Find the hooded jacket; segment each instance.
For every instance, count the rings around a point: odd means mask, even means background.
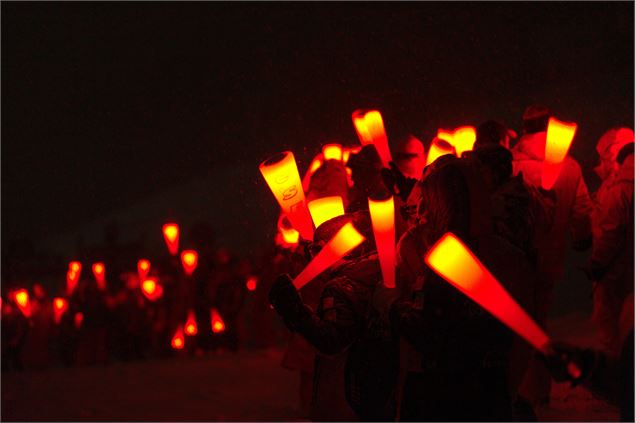
[[[552,282],[562,278],[567,240],[567,232],[570,232],[573,242],[579,242],[591,238],[591,224],[590,217],[592,210],[592,203],[578,163],[568,155],[564,162],[560,175],[553,188],[556,197],[553,224],[538,249],[539,268],[551,277]],[[537,187],[541,186],[542,171],[546,140],[546,132],[524,135],[512,150],[514,175],[522,173],[524,179],[527,183]]]

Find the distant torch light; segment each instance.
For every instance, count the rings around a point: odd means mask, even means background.
[[[548,191],[552,188],[557,180],[563,164],[571,145],[577,129],[577,124],[564,122],[558,120],[553,117],[549,119],[546,137],[545,152],[545,159],[543,164],[542,181],[542,187]]]
[[[261,163],[259,169],[280,206],[282,210],[289,219],[294,228],[299,231],[302,237],[308,240],[313,240],[313,229],[311,223],[311,218],[307,207],[303,188],[294,156],[292,152],[287,151],[278,154],[268,159]]]
[[[361,244],[366,239],[355,228],[351,222],[347,222],[333,237],[294,280],[293,283],[298,290],[334,264],[342,258],[349,252]]]
[[[167,223],[163,225],[162,230],[165,242],[169,251],[172,256],[176,256],[178,254],[179,244],[179,226],[175,223]]]
[[[549,351],[550,340],[546,334],[516,302],[488,270],[459,238],[448,232],[429,250],[424,259],[427,265],[453,286],[482,307],[541,352],[545,353]]]
[[[60,324],[63,315],[68,309],[68,303],[66,299],[59,297],[55,298],[54,297],[53,303],[54,319],[56,324]]]
[[[149,273],[151,266],[151,264],[149,260],[145,259],[140,259],[137,264],[137,268],[138,272],[139,280],[142,281],[146,278]]]
[[[155,301],[159,299],[163,294],[163,290],[162,286],[158,284],[156,278],[145,278],[141,284],[141,290],[143,294],[147,299],[151,301]]]
[[[444,155],[450,154],[455,155],[456,153],[455,148],[450,144],[446,141],[439,138],[435,138],[432,142],[428,152],[426,162],[426,166],[430,165],[440,157]]]
[[[189,336],[193,336],[197,334],[198,333],[198,329],[195,315],[193,310],[189,310],[187,320],[185,324],[185,334]]]
[[[176,330],[171,340],[171,344],[172,348],[176,350],[180,350],[184,348],[185,342],[185,338],[183,332],[183,327],[179,326]]]
[[[324,160],[331,160],[342,161],[343,157],[343,150],[340,144],[333,143],[324,145],[322,151]]]
[[[323,197],[309,202],[308,207],[315,226],[317,228],[324,222],[329,220],[335,217],[343,215],[345,212],[342,198],[339,196],[330,196],[328,197]]]
[[[95,279],[100,290],[105,290],[106,288],[105,269],[105,265],[101,262],[97,262],[92,265],[92,271]]]
[[[191,276],[195,270],[197,266],[198,262],[198,253],[194,250],[184,250],[181,254],[181,260],[183,268],[187,276]]]
[[[76,312],[74,316],[74,325],[77,330],[81,329],[84,317],[83,313],[81,312]]]
[[[246,282],[246,287],[248,291],[255,291],[257,287],[258,279],[256,276],[252,276],[248,278]]]
[[[395,288],[395,213],[394,198],[392,197],[382,201],[375,201],[369,198],[368,200],[370,213],[383,279],[384,285],[388,288]]]
[[[69,264],[69,270],[71,270],[74,272],[80,273],[82,269],[82,264],[78,261],[71,261]]]
[[[212,308],[210,311],[210,319],[211,329],[214,334],[222,333],[225,329],[225,325],[223,320],[216,308]]]
[[[382,161],[384,167],[389,167],[388,163],[392,160],[387,138],[382,117],[380,112],[376,110],[356,110],[352,115],[353,122],[359,138],[362,145],[374,144],[375,147]]]
[[[66,280],[66,288],[67,296],[69,296],[70,297],[73,293],[79,281],[79,277],[80,273],[78,271],[74,271],[72,268],[67,271]]]
[[[31,306],[30,299],[27,289],[22,288],[15,291],[14,296],[14,300],[22,314],[28,318],[31,316]]]

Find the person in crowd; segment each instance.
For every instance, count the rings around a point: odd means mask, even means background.
[[[353,183],[349,193],[349,204],[346,210],[348,213],[363,210],[368,210],[368,197],[381,196],[388,192],[382,177],[382,164],[381,159],[374,145],[370,144],[365,146],[356,154],[351,154],[347,166],[352,172],[351,178]]]
[[[351,222],[366,237],[366,241],[329,270],[318,308],[314,311],[305,304],[287,275],[280,276],[272,287],[269,296],[270,301],[289,329],[300,334],[319,351],[315,361],[314,386],[310,418],[315,421],[393,420],[395,413],[395,400],[394,391],[397,373],[397,347],[391,338],[385,316],[381,316],[373,305],[374,292],[382,282],[381,272],[375,250],[372,229],[368,212],[361,211],[331,219],[318,227],[311,248],[314,254],[347,222]]]
[[[593,229],[593,244],[588,273],[594,284],[593,290],[594,308],[593,319],[599,328],[602,346],[608,354],[618,354],[618,335],[617,324],[620,311],[625,298],[633,289],[633,140],[633,131],[627,128],[616,128],[608,131],[599,140],[597,148],[601,163],[595,170],[603,178],[603,182],[593,197],[594,209],[592,217]]]
[[[404,421],[491,420],[511,420],[514,388],[510,376],[510,361],[514,339],[513,334],[498,321],[438,276],[424,264],[422,257],[443,234],[450,231],[463,240],[526,310],[532,313],[534,305],[531,296],[525,293],[534,272],[524,252],[493,232],[489,193],[478,166],[473,160],[446,156],[434,162],[421,183],[421,197],[418,208],[419,224],[408,231],[398,243],[398,273],[403,292],[411,294],[392,303],[390,311],[393,328],[419,356],[409,355],[404,383],[401,394],[400,419]],[[414,357],[419,357],[419,363],[413,363]]]
[[[541,239],[537,239],[535,244],[538,251],[538,270],[544,288],[538,298],[537,320],[544,328],[552,304],[554,287],[563,277],[568,233],[570,233],[574,249],[581,251],[588,249],[591,243],[591,221],[592,203],[578,163],[567,155],[558,179],[553,187],[555,202],[553,221],[549,231]],[[534,105],[528,107],[523,115],[523,124],[524,134],[512,149],[514,175],[522,174],[525,182],[537,188],[541,186],[541,181],[548,122],[553,113],[544,106]],[[540,362],[535,361],[528,373],[522,389],[525,397],[535,405],[545,404],[549,402],[550,379],[546,370]]]

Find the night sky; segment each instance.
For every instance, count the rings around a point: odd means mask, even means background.
[[[311,156],[329,139],[356,142],[349,114],[357,108],[378,107],[384,115],[389,138],[405,128],[429,141],[438,127],[474,124],[497,117],[519,131],[523,109],[535,101],[551,107],[560,118],[579,122],[580,128],[571,154],[581,162],[590,186],[595,142],[606,129],[618,125],[633,126],[633,3],[367,3],[64,3],[2,3],[2,250],[18,239],[66,249],[63,239],[89,238],[113,218],[125,228],[156,228],[156,242],[160,244],[159,226],[167,216],[183,222],[206,221],[216,229],[219,239],[249,251],[232,231],[241,228],[250,244],[271,232],[277,206],[256,169],[264,158],[283,149],[295,150],[303,173]]]

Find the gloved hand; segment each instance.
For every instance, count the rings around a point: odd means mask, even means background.
[[[307,309],[292,282],[291,278],[287,274],[283,274],[276,279],[269,292],[269,301],[276,311],[283,319],[286,326],[291,330],[296,330],[307,317],[310,313]]]
[[[404,176],[393,161],[389,162],[390,169],[383,168],[381,171],[382,178],[385,185],[392,194],[401,198],[405,203],[416,182],[415,179]]]
[[[572,386],[575,386],[587,378],[595,366],[596,360],[596,354],[593,350],[580,348],[562,343],[552,344],[550,353],[546,355],[540,354],[540,358],[544,361],[554,380],[558,382],[570,381]]]

